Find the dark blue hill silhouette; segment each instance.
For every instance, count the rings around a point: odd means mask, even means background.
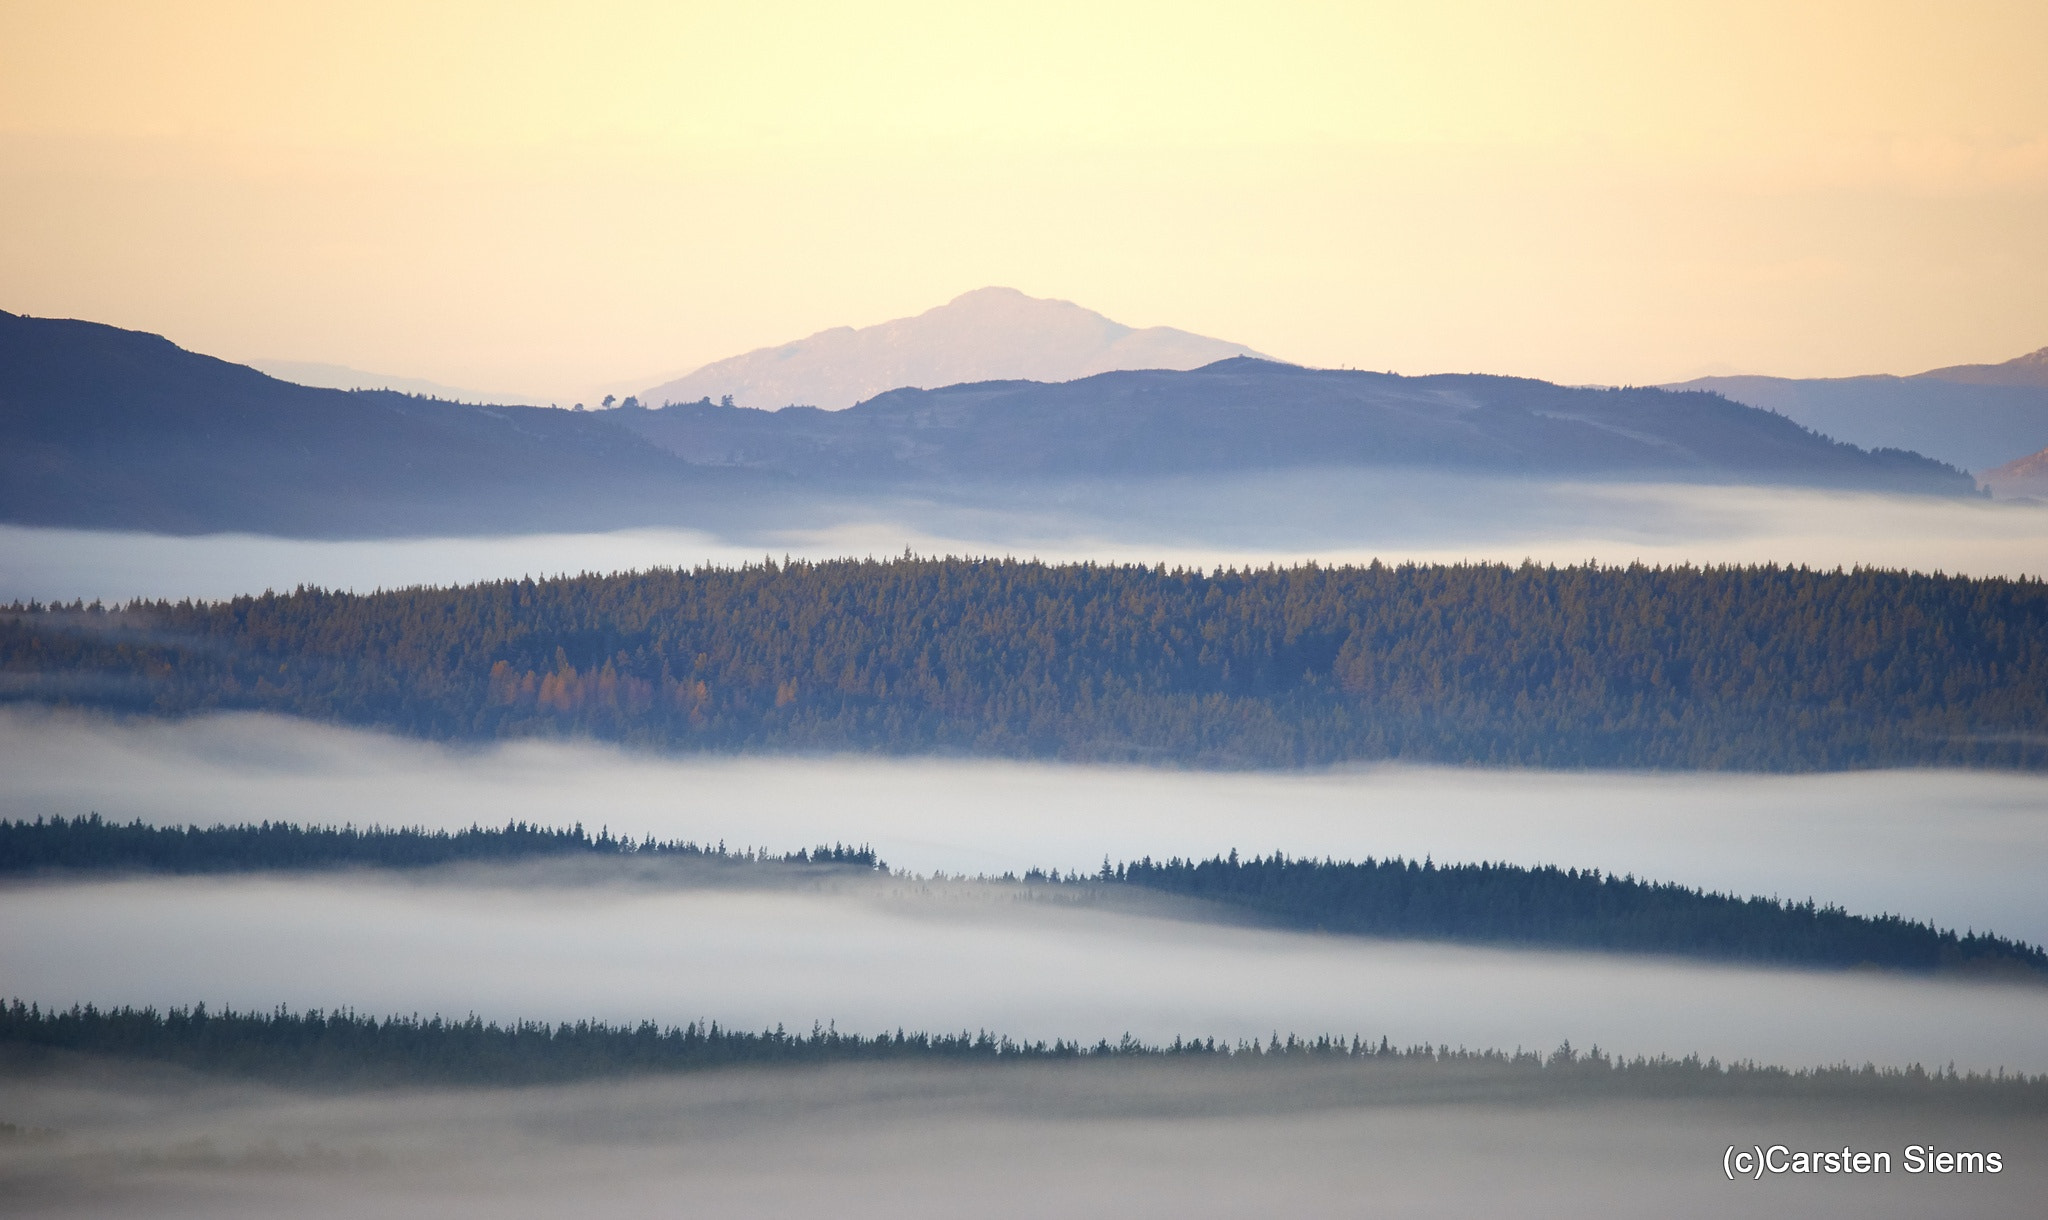
[[[1407,467],[1552,478],[1678,479],[1974,495],[1969,476],[1913,453],[1860,450],[1715,394],[1563,387],[1528,379],[1476,376],[1415,377],[1308,369],[1239,357],[1192,371],[1113,372],[1066,383],[995,382],[887,392],[842,413],[795,407],[771,413],[702,403],[597,413],[448,402],[385,391],[344,391],[300,386],[178,347],[161,337],[88,322],[0,314],[0,521],[182,533],[233,530],[302,536],[501,532],[693,523],[787,503],[800,490],[875,492],[922,485],[980,486],[1328,467]]]
[[[1531,476],[1669,478],[1970,494],[1975,484],[1961,472],[1911,453],[1866,451],[1830,440],[1780,416],[1707,393],[1565,387],[1530,379],[1469,375],[1411,377],[1343,370],[1316,370],[1240,357],[1188,371],[1121,371],[1063,383],[993,382],[887,392],[840,413],[797,407],[767,413],[698,403],[620,413],[620,423],[687,460],[862,482],[1119,477],[1310,467],[1415,467]]]
[[[1821,379],[1798,379],[1758,376],[1707,377],[1665,388],[1709,391],[1780,414],[1803,425],[1859,445],[1903,447],[1973,471],[1985,472],[2048,447],[2048,376],[2024,380],[2014,366],[2042,367],[2042,352],[2003,365],[1966,366],[1903,377],[1884,375]]]
[[[16,522],[191,532],[242,530],[296,535],[413,533],[612,524],[641,497],[682,492],[718,472],[699,472],[591,415],[546,409],[459,404],[385,391],[346,391],[299,386],[232,363],[184,350],[158,336],[82,321],[29,318],[0,312],[0,518]]]

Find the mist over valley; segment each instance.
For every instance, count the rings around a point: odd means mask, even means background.
[[[620,1217],[2028,1217],[2048,1198],[2048,476],[2048,5],[1655,4],[1049,5],[298,4],[0,4],[0,1213],[39,1220]]]
[[[0,793],[0,818],[77,817],[201,826],[272,821],[459,829],[514,821],[605,830],[630,839],[687,840],[781,853],[830,842],[870,844],[889,865],[922,874],[1002,875],[1037,868],[1092,874],[1104,860],[1202,858],[1232,852],[1343,859],[1386,858],[1591,868],[1724,892],[1836,903],[1857,914],[1897,913],[1959,929],[1988,929],[2036,943],[2048,942],[2048,917],[2036,881],[2048,864],[2048,782],[2039,775],[1939,769],[1789,776],[1373,766],[1294,773],[1217,773],[1172,769],[853,757],[675,757],[590,743],[529,741],[474,747],[440,745],[272,716],[228,715],[159,721],[14,710],[0,714],[0,764],[12,781]]]
[[[1938,1101],[1842,1105],[1839,1101],[1549,1097],[1434,1073],[1310,1064],[1260,1068],[1079,1064],[1001,1069],[874,1068],[749,1072],[519,1090],[298,1091],[122,1066],[9,1078],[0,1088],[10,1112],[60,1136],[0,1144],[0,1172],[19,1214],[197,1216],[668,1216],[682,1197],[703,1213],[733,1216],[1007,1216],[1127,1214],[1135,1199],[1180,1217],[1240,1216],[1250,1209],[1321,1215],[1371,1197],[1379,1214],[1416,1217],[1506,1210],[1713,1217],[1800,1214],[1820,1217],[2029,1216],[2048,1132],[2026,1109],[1959,1113]],[[1884,1150],[1895,1172],[1858,1179],[1794,1177],[1739,1189],[1713,1175],[1721,1147],[1765,1140],[1805,1149]],[[2002,1148],[2008,1168],[1996,1178],[1903,1174],[1903,1150],[1936,1139],[1940,1148]],[[1470,1172],[1474,1154],[1486,1156],[1490,1172]]]
[[[246,1010],[285,1006],[510,1020],[711,1021],[749,1030],[830,1023],[847,1032],[987,1030],[1026,1040],[1263,1039],[1276,1032],[1510,1050],[1596,1045],[1618,1055],[1697,1055],[1794,1066],[1948,1064],[1980,1072],[2048,1073],[2048,987],[1692,964],[1650,958],[1483,949],[1273,931],[1148,913],[1142,904],[1033,900],[1010,888],[894,881],[842,886],[689,886],[549,880],[545,870],[392,879],[337,877],[145,880],[0,889],[10,988],[19,999],[62,1008],[83,995],[105,1006],[200,1002]]]
[[[1325,563],[1473,562],[1785,564],[1822,568],[1869,566],[1991,577],[2048,576],[2048,508],[2007,502],[1750,487],[1620,483],[1563,483],[1411,472],[1315,470],[1206,479],[1053,484],[1033,490],[912,497],[793,498],[772,511],[692,528],[314,540],[239,533],[187,535],[0,525],[0,601],[215,599],[302,585],[364,593],[410,586],[779,560],[901,555],[1013,556],[1058,562],[1159,563],[1198,569]]]

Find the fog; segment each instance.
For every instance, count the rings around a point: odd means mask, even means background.
[[[1218,925],[1154,895],[1089,906],[1017,902],[1015,890],[901,879],[850,888],[620,884],[469,872],[14,884],[0,891],[0,977],[9,993],[41,1002],[279,1004],[511,1018],[836,1023],[849,1030],[987,1028],[1027,1038],[1331,1033],[1504,1048],[1599,1043],[1614,1050],[1817,1063],[1849,1059],[2048,1071],[2048,989],[1728,967],[1620,957],[1395,943]],[[1803,896],[2041,940],[2048,931],[2038,880],[2048,862],[2048,778],[1990,773],[1929,771],[1792,777],[1526,772],[1390,767],[1316,773],[1218,773],[954,761],[650,756],[589,744],[529,742],[466,750],[252,714],[149,722],[16,710],[0,716],[0,816],[85,813],[179,823],[270,819],[457,827],[516,818],[782,850],[828,841],[873,843],[899,870],[974,874],[1048,866],[1089,871],[1105,857],[1275,850],[1353,858],[1391,854],[1593,866],[1724,889]]]
[[[178,721],[124,720],[16,709],[0,712],[0,817],[101,815],[180,824],[259,820],[452,827],[520,820],[784,851],[825,842],[872,843],[895,868],[980,875],[1044,867],[1090,872],[1109,859],[1271,852],[1354,859],[1389,856],[1588,867],[1729,892],[1834,902],[1863,915],[1894,912],[1944,925],[2048,942],[2048,776],[1978,771],[1922,770],[1807,775],[1575,772],[1385,766],[1300,773],[1228,773],[1002,762],[644,754],[588,743],[530,742],[461,749],[263,715],[222,715]]]
[[[907,1069],[729,1073],[572,1088],[310,1096],[190,1080],[175,1073],[0,1078],[0,1112],[64,1133],[57,1139],[0,1146],[0,1187],[14,1216],[599,1217],[1220,1217],[1369,1214],[1380,1216],[2018,1217],[2038,1215],[2048,1135],[2040,1118],[1772,1102],[1443,1102],[1396,1071],[1084,1064],[983,1070]],[[2008,1168],[1995,1178],[1915,1175],[1729,1182],[1720,1169],[1729,1144],[1889,1151],[1932,1140],[1944,1148],[2000,1150]]]
[[[307,584],[358,590],[570,573],[757,561],[764,555],[819,559],[903,553],[992,555],[1184,565],[1397,561],[1748,563],[1899,567],[1982,576],[2048,575],[2048,505],[1748,487],[1550,483],[1415,473],[1299,471],[1271,475],[963,491],[925,498],[792,496],[784,502],[733,506],[702,529],[638,529],[603,534],[311,541],[247,535],[189,537],[0,526],[0,600],[222,597]]]
[[[1104,1063],[974,1071],[926,1067],[734,1072],[554,1089],[310,1094],[0,1052],[0,1122],[57,1129],[48,1141],[0,1135],[0,1196],[9,1215],[306,1216],[1109,1216],[1380,1215],[2025,1216],[2048,1191],[2048,1122],[1842,1103],[1459,1100],[1431,1087],[1366,1084],[1357,1064],[1293,1070]],[[0,886],[0,994],[51,1004],[228,1005],[525,1018],[990,1031],[1043,1039],[1334,1033],[1500,1049],[1576,1046],[1812,1065],[1848,1061],[2048,1072],[2048,987],[1332,937],[1250,926],[1150,893],[1026,899],[1021,888],[902,877],[811,881],[663,867],[638,875],[539,865],[413,873],[15,881]],[[1388,766],[1295,773],[1220,773],[975,761],[649,755],[573,740],[457,748],[252,714],[147,722],[13,708],[0,714],[0,818],[87,814],[175,823],[261,820],[447,827],[521,820],[782,851],[832,841],[873,844],[897,869],[965,875],[1238,851],[1586,866],[1743,894],[1771,893],[2048,942],[2048,777],[1948,769],[1800,776],[1543,772]],[[335,541],[0,528],[0,599],[219,597],[304,583],[355,589],[774,558],[960,553],[1190,565],[1353,560],[1862,564],[1985,575],[2048,575],[2048,507],[1751,488],[1603,485],[1307,472],[1276,476],[742,506],[707,527],[573,535]],[[2012,1169],[1998,1179],[1724,1180],[1719,1159],[1727,1144],[1881,1148],[1928,1143],[2003,1150]]]
[[[1624,1054],[1691,1053],[1783,1064],[1953,1062],[1963,1069],[2048,1072],[2048,986],[1709,965],[1609,955],[1464,947],[1297,933],[1184,918],[1141,895],[1086,905],[983,884],[926,885],[878,880],[829,888],[552,881],[532,870],[469,871],[461,879],[357,874],[135,880],[0,887],[0,974],[9,993],[43,1005],[209,1003],[243,1008],[350,1006],[361,1012],[681,1024],[700,1017],[749,1028],[835,1023],[846,1031],[986,1029],[1027,1039],[1210,1036],[1232,1040],[1294,1031],[1504,1049],[1594,1044]]]

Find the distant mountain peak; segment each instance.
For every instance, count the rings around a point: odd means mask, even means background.
[[[795,341],[718,361],[644,392],[640,397],[651,404],[732,398],[735,405],[771,409],[794,404],[841,410],[891,389],[1009,380],[1059,382],[1109,371],[1144,369],[1189,370],[1235,356],[1263,357],[1249,347],[1168,327],[1133,328],[1069,301],[1032,297],[1012,287],[990,286],[966,292],[921,314],[860,328],[838,326]]]
[[[2048,346],[2001,363],[1950,366],[1917,374],[1915,378],[1976,385],[2003,385],[2048,388]]]
[[[936,307],[928,313],[941,309],[964,307],[972,308],[990,305],[1016,307],[1043,304],[1049,304],[1081,308],[1072,302],[1055,298],[1034,298],[1012,287],[991,285],[961,293],[943,306]]]

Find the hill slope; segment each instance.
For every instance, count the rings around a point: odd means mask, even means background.
[[[715,401],[730,395],[738,406],[773,410],[793,403],[837,411],[887,390],[908,386],[931,387],[999,379],[1064,381],[1112,370],[1158,368],[1187,370],[1232,356],[1257,354],[1245,346],[1165,327],[1134,329],[1070,302],[1033,298],[1009,288],[989,287],[970,292],[924,313],[863,328],[837,327],[785,345],[761,349],[710,364],[686,376],[647,390],[641,397],[647,403]]]
[[[1706,390],[1783,415],[1814,430],[1858,446],[1908,449],[1967,470],[1984,471],[2048,447],[2048,348],[2001,364],[1954,366],[1905,377],[1882,375],[1825,379],[1799,379],[1756,376],[1705,377],[1665,387],[1674,390]]]
[[[294,385],[242,366],[183,350],[159,336],[81,321],[29,318],[0,312],[0,519],[29,523],[148,529],[165,533],[241,530],[303,535],[512,529],[611,522],[637,498],[684,489],[693,477],[688,467],[595,416],[537,408],[462,405],[382,391],[354,392]],[[721,481],[716,471],[693,476]]]
[[[1980,478],[1993,494],[2001,498],[2023,498],[2048,500],[2048,447],[2038,452],[1983,472]]]
[[[1708,393],[1570,388],[1533,380],[1469,375],[1413,376],[1304,368],[1238,357],[1190,371],[1118,371],[1058,384],[1012,381],[890,391],[842,413],[792,407],[769,413],[697,403],[618,413],[620,424],[687,460],[858,482],[1114,477],[1324,466],[1423,467],[1531,475],[1685,478],[1965,494],[1975,489],[1966,475],[1913,454],[1865,452],[1808,431],[1782,418]]]
[[[236,530],[304,537],[611,529],[654,524],[745,524],[847,494],[862,497],[921,487],[1030,487],[1046,481],[1095,480],[1114,485],[1153,477],[1338,467],[1421,467],[1481,474],[1763,483],[1974,495],[1970,477],[1911,453],[1861,451],[1713,394],[1583,389],[1502,377],[1416,377],[1310,369],[1238,357],[1190,371],[1116,371],[1061,384],[1017,381],[892,390],[841,413],[801,407],[769,412],[702,404],[590,413],[448,402],[389,392],[304,387],[180,348],[160,337],[86,322],[0,315],[0,521],[180,533]]]
[[[176,715],[206,709],[264,710],[454,740],[568,735],[679,749],[933,753],[1269,768],[1391,758],[1456,764],[1806,770],[1913,765],[2048,766],[2048,587],[2039,582],[1769,568],[1309,567],[1215,572],[1024,562],[902,559],[715,568],[349,595],[310,590],[207,604],[136,604],[117,611],[56,607],[0,615],[0,698]]]
[[[2012,386],[2025,386],[2048,390],[2048,346],[1998,364],[1957,365],[1940,368],[1916,375],[1912,380],[1934,380],[1958,384]]]

